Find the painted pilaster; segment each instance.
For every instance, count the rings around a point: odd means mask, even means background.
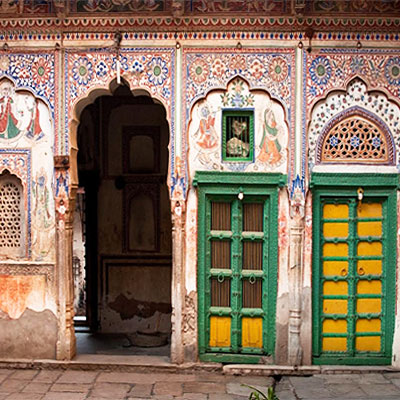
[[[179,179],[185,171],[181,171],[182,150],[181,145],[182,137],[181,133],[182,127],[181,114],[181,98],[180,94],[182,90],[181,83],[182,79],[181,74],[182,52],[181,48],[177,46],[176,52],[175,87],[175,107],[174,111],[175,115],[175,133],[173,151],[169,152],[173,162],[171,163],[173,170],[170,174],[175,176],[177,184],[171,188],[172,192],[172,200],[171,204],[172,214],[172,286],[171,295],[172,311],[171,322],[172,326],[171,341],[171,361],[179,364],[184,362],[183,329],[183,319],[185,292],[185,275],[184,260],[185,248],[184,244],[185,238],[185,217],[186,205]]]
[[[56,236],[56,255],[57,271],[58,293],[58,315],[59,323],[56,356],[57,360],[70,360],[76,355],[76,341],[74,332],[73,319],[74,315],[73,306],[73,289],[72,262],[72,223],[75,197],[76,191],[68,189],[69,181],[69,156],[55,156],[54,160],[55,168]]]
[[[184,260],[185,248],[184,244],[185,236],[185,203],[181,200],[174,200],[172,203],[172,232],[173,250],[172,263],[173,267],[172,272],[172,312],[171,321],[172,325],[171,344],[171,361],[179,364],[184,362],[183,331],[183,314],[185,290],[184,283]]]
[[[304,228],[304,207],[305,203],[304,188],[303,171],[301,171],[302,137],[302,67],[302,48],[296,48],[296,75],[295,130],[295,170],[293,176],[296,177],[292,183],[290,198],[290,230],[289,234],[290,240],[288,277],[289,281],[289,322],[288,345],[288,363],[291,365],[298,365],[302,363],[302,351],[300,338],[302,317],[301,312],[302,286],[301,282],[302,278],[302,255]]]

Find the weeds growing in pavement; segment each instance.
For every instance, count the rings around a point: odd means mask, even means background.
[[[267,395],[256,388],[255,387],[243,384],[242,386],[248,387],[248,388],[252,389],[252,391],[249,396],[249,400],[278,400],[280,399],[276,396],[275,391],[273,387],[269,387],[268,390]]]

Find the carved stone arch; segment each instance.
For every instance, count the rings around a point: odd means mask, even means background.
[[[390,131],[386,124],[377,116],[358,106],[354,106],[340,113],[330,120],[323,129],[318,139],[316,154],[316,164],[325,163],[355,163],[389,165],[395,165],[395,159],[394,142]]]
[[[71,78],[66,80],[66,87],[65,102],[67,106],[67,112],[65,118],[65,135],[58,145],[58,154],[70,154],[72,166],[71,181],[73,185],[77,182],[76,160],[77,144],[76,139],[80,116],[78,111],[86,105],[93,102],[98,96],[111,94],[120,81],[125,83],[134,94],[146,94],[164,107],[170,131],[170,163],[169,174],[167,182],[170,188],[170,194],[175,196],[174,190],[179,178],[175,177],[175,105],[174,101],[175,81],[175,46],[168,48],[121,48],[119,52],[119,63],[114,54],[107,49],[99,49],[95,51],[85,52],[73,50],[66,51],[65,67],[67,76]]]
[[[92,88],[87,92],[85,97],[80,98],[75,101],[71,111],[72,118],[70,122],[69,132],[70,154],[71,159],[70,162],[70,180],[71,188],[75,187],[78,183],[78,168],[77,164],[78,144],[78,129],[82,112],[88,105],[94,103],[97,98],[103,96],[111,96],[118,89],[119,85],[116,78],[112,78],[105,86],[97,86]],[[131,87],[129,83],[123,78],[121,78],[121,84],[128,86],[134,96],[146,96],[152,99],[155,104],[161,105],[164,109],[170,132],[169,149],[171,150],[173,138],[171,115],[169,108],[164,103],[163,99],[160,99],[158,95],[151,94],[147,88],[137,87]],[[171,177],[167,176],[167,184],[171,190]],[[173,162],[172,158],[173,154],[170,154],[170,158],[169,162],[171,167]],[[169,169],[171,175],[172,168]]]

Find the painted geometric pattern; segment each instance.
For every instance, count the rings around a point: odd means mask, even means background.
[[[50,108],[53,116],[55,111],[55,87],[56,83],[55,78],[55,57],[53,52],[45,53],[25,53],[23,54],[0,51],[0,79],[3,77],[11,78],[16,84],[16,89],[31,89],[35,95],[43,99]]]
[[[227,84],[236,76],[240,76],[248,82],[251,89],[260,89],[265,90],[274,98],[280,101],[286,109],[288,122],[291,132],[294,125],[294,50],[256,49],[249,50],[223,49],[185,49],[183,58],[184,74],[185,99],[183,103],[183,113],[186,117],[186,125],[189,121],[190,109],[197,100],[205,96],[210,90],[222,88],[226,88]],[[186,135],[183,135],[183,148],[186,148]],[[293,158],[293,148],[291,143],[290,153]],[[291,137],[294,137],[292,132]]]
[[[388,152],[386,140],[384,135],[374,123],[361,117],[351,117],[341,121],[334,126],[325,138],[322,145],[321,162],[355,162],[386,163],[388,160]]]
[[[385,89],[394,96],[400,96],[400,54],[398,51],[378,50],[322,50],[317,54],[310,55],[305,52],[304,58],[306,75],[306,101],[308,107],[316,102],[318,98],[326,95],[328,91],[337,88],[344,88],[351,78],[357,76],[361,77],[369,84],[370,88],[376,88]]]
[[[131,89],[140,88],[147,90],[151,96],[160,100],[166,109],[167,115],[171,122],[171,135],[173,135],[173,112],[174,72],[174,49],[168,48],[138,48],[136,49],[121,49],[119,58],[120,74],[129,84]],[[66,65],[66,72],[67,102],[69,109],[66,122],[66,145],[68,150],[68,119],[71,119],[76,102],[86,97],[91,90],[98,88],[104,88],[109,89],[110,82],[117,78],[117,54],[109,51],[71,52],[66,53],[65,61]]]
[[[310,167],[312,166],[316,156],[317,143],[321,141],[321,132],[327,129],[331,130],[335,124],[340,120],[353,115],[363,116],[369,121],[373,121],[375,125],[380,127],[386,134],[386,140],[391,151],[393,154],[395,145],[398,153],[400,150],[400,139],[393,143],[393,137],[398,138],[400,134],[400,110],[396,103],[389,101],[386,95],[382,92],[376,91],[368,92],[366,85],[361,79],[357,78],[349,82],[345,93],[345,87],[341,90],[332,91],[324,100],[319,102],[312,108],[311,121],[308,133],[308,146]],[[394,154],[389,155],[389,161],[394,163],[395,159]],[[303,167],[305,164],[305,151],[303,151]]]

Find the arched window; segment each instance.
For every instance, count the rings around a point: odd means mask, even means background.
[[[329,123],[322,134],[318,147],[317,162],[322,163],[352,163],[375,164],[393,164],[393,147],[390,134],[385,126],[372,118],[367,117],[356,113],[352,115],[339,116]]]
[[[25,253],[24,214],[23,188],[21,182],[16,176],[11,175],[7,170],[0,175],[0,256],[12,257],[23,257]]]

